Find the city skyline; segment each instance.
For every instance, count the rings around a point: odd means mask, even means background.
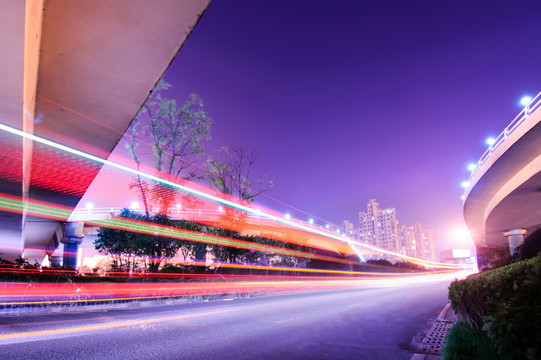
[[[359,239],[373,246],[406,256],[419,258],[425,260],[432,261],[436,261],[439,257],[435,250],[437,244],[434,229],[424,229],[418,220],[412,225],[407,225],[399,221],[396,208],[392,207],[385,208],[381,208],[376,199],[369,199],[366,205],[366,211],[359,211],[358,221],[359,227],[349,230]],[[375,258],[394,259],[384,254],[383,256],[375,256]],[[344,220],[344,227],[352,222]]]

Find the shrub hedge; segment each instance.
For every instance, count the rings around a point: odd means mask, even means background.
[[[445,346],[442,353],[442,360],[512,360],[512,358],[507,356],[502,356],[498,354],[496,346],[492,340],[484,333],[479,330],[472,328],[469,324],[461,322],[457,322],[449,331],[446,337]]]
[[[538,359],[541,354],[541,255],[537,257],[471,276],[463,280],[456,280],[451,283],[449,290],[449,299],[454,310],[471,328],[482,331],[495,343],[500,355],[520,359]]]

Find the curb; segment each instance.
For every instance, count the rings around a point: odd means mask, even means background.
[[[424,337],[421,342],[415,343],[416,347],[416,352],[410,360],[432,360],[441,359],[441,355],[445,342],[446,337],[449,330],[455,323],[455,320],[446,319],[448,313],[451,307],[449,302],[440,313],[432,325],[430,329]]]

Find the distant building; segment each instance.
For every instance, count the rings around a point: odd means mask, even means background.
[[[440,257],[442,261],[450,263],[459,264],[465,264],[474,263],[475,257],[472,258],[471,249],[448,249],[440,252]]]
[[[354,225],[351,221],[347,220],[344,220],[343,222],[343,226],[346,236],[348,236],[352,238],[357,238],[358,229],[355,229]]]
[[[370,199],[367,205],[367,212],[359,212],[359,234],[361,239],[368,243],[377,247],[391,251],[396,251],[398,248],[398,232],[397,227],[398,223],[396,219],[396,211],[394,208],[380,209],[379,205],[375,199]]]
[[[379,203],[375,199],[371,199],[367,204],[367,211],[363,212],[359,212],[359,226],[358,233],[359,239],[371,245],[407,256],[414,257],[430,261],[436,261],[435,232],[431,229],[423,229],[420,223],[418,222],[411,226],[398,223],[395,208],[380,209]],[[354,227],[349,221],[344,221],[344,227],[348,226]],[[383,254],[377,258],[393,258]]]
[[[426,260],[431,261],[436,261],[437,259],[436,249],[435,242],[435,231],[432,229],[423,229],[420,223],[418,222],[413,225],[414,230],[415,246],[415,257]]]
[[[402,224],[398,224],[398,235],[399,253],[406,256],[415,257],[417,256],[416,251],[416,241],[414,231],[414,227]]]
[[[436,255],[435,238],[435,231],[432,229],[423,229],[422,234],[421,241],[421,245],[420,247],[422,251],[421,255],[418,254],[418,257],[430,261],[436,261],[437,253]]]

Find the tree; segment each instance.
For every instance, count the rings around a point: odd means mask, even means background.
[[[209,157],[207,161],[207,176],[212,186],[219,191],[236,197],[241,200],[254,201],[258,195],[270,189],[273,185],[272,181],[266,180],[263,176],[252,180],[253,174],[253,167],[260,155],[255,151],[250,151],[244,148],[231,148],[227,146],[223,146],[218,152],[216,159]]]
[[[137,255],[140,254],[138,243],[141,240],[136,233],[110,228],[102,227],[98,229],[98,238],[94,242],[95,248],[101,253],[109,255],[112,265],[115,270],[130,271],[136,270]],[[128,209],[122,209],[118,216],[122,218],[139,220],[143,217],[139,214]]]
[[[153,234],[155,235],[150,235],[145,239],[146,241],[141,242],[143,255],[148,256],[149,263],[148,268],[150,272],[157,272],[164,259],[173,257],[179,249],[179,242],[173,239]],[[163,226],[171,227],[175,227],[174,223],[169,219],[167,215],[161,214],[155,214],[151,219],[152,223]]]
[[[127,271],[135,271],[142,259],[149,272],[157,272],[164,259],[173,257],[179,249],[183,242],[158,235],[158,230],[154,234],[142,233],[138,233],[122,230],[102,227],[98,231],[98,238],[94,242],[96,249],[100,252],[110,256],[115,269]],[[150,227],[154,224],[161,226],[174,227],[176,226],[166,215],[156,214],[150,218],[128,209],[123,209],[119,215],[119,217],[147,222]]]
[[[176,100],[163,97],[162,92],[172,87],[167,82],[160,81],[141,109],[132,124],[125,139],[125,145],[135,163],[140,167],[140,158],[137,154],[137,149],[142,138],[150,138],[154,159],[154,166],[159,177],[165,180],[175,182],[181,179],[190,179],[201,178],[194,163],[200,157],[204,154],[203,140],[209,140],[212,119],[203,108],[203,101],[195,94],[191,94],[187,100],[179,107]],[[150,193],[152,201],[158,204],[160,214],[166,215],[177,195],[177,190],[157,181],[151,186],[137,177],[133,185],[138,188],[148,217],[150,211],[148,199]]]
[[[253,175],[253,167],[259,156],[257,152],[253,151],[249,151],[243,148],[231,148],[226,145],[219,149],[215,158],[209,157],[207,161],[207,176],[212,186],[217,190],[221,192],[235,197],[241,201],[254,201],[256,196],[266,191],[272,187],[273,183],[262,178],[252,179]],[[247,222],[247,215],[245,212],[228,207],[226,207],[220,217],[220,224],[221,230],[216,230],[218,235],[239,239],[243,238],[241,234]],[[211,250],[215,259],[221,262],[246,262],[249,255],[251,254],[249,250],[214,245]],[[247,241],[254,241],[251,238]]]
[[[177,243],[181,254],[183,258],[182,273],[184,273],[186,269],[186,263],[188,258],[196,258],[198,250],[200,252],[202,248],[206,249],[206,244],[199,243],[188,240],[177,239]],[[198,232],[203,232],[204,230],[203,226],[193,222],[185,220],[181,220],[175,224],[177,227],[188,230]]]
[[[136,165],[137,171],[140,171],[141,163],[136,151],[139,145],[139,130],[140,122],[137,116],[132,122],[127,132],[129,135],[124,135],[125,146]],[[130,187],[131,188],[135,187],[138,189],[141,199],[143,202],[144,207],[147,218],[150,216],[149,207],[149,190],[148,183],[140,178],[141,177],[138,173]]]

